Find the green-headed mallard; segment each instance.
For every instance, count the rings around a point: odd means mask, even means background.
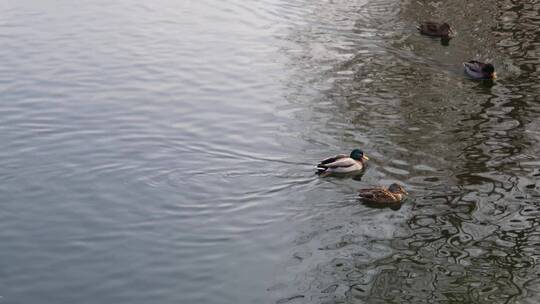
[[[496,75],[494,67],[492,64],[479,62],[480,61],[471,60],[463,63],[464,68],[467,75],[474,79],[495,79]]]
[[[322,176],[326,176],[332,174],[344,174],[363,171],[364,167],[364,162],[369,159],[362,150],[358,149],[354,149],[349,156],[342,154],[338,155],[322,160],[317,166],[317,174],[320,174]]]
[[[382,187],[372,188],[363,189],[359,190],[359,195],[362,200],[368,203],[377,204],[393,204],[400,203],[408,194],[402,186],[398,184],[394,183],[387,188]]]

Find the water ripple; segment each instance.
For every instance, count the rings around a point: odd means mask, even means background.
[[[79,3],[3,3],[0,18],[0,96],[1,182],[0,240],[6,247],[0,254],[0,301],[29,304],[43,299],[61,303],[147,303],[151,302],[258,303],[458,303],[537,303],[539,185],[538,62],[538,4],[502,0],[495,3],[373,0],[345,1],[160,1],[149,3],[91,1]],[[330,154],[347,152],[361,146],[371,158],[361,179],[322,179],[314,175],[313,164]],[[398,210],[368,208],[357,199],[356,188],[400,181],[412,195]],[[459,33],[447,46],[416,33],[416,21],[443,18],[450,20]],[[493,83],[474,82],[462,77],[461,62],[473,58],[494,61],[501,79]]]

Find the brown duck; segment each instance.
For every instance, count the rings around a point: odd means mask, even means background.
[[[420,32],[421,34],[435,37],[448,38],[446,39],[453,37],[454,33],[449,24],[447,23],[440,23],[429,21],[425,22],[422,22],[417,28]]]
[[[398,184],[394,183],[387,188],[382,187],[362,189],[358,191],[360,192],[359,196],[364,202],[376,204],[393,204],[400,203],[408,194],[402,186]]]

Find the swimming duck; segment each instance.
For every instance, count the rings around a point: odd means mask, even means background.
[[[430,36],[445,38],[450,38],[455,34],[448,23],[440,23],[429,21],[420,24],[417,28],[420,32],[422,34]]]
[[[359,172],[364,169],[364,162],[369,159],[362,150],[358,149],[353,149],[349,156],[342,154],[338,155],[322,160],[317,166],[317,174],[325,176],[335,173],[339,174],[348,173]]]
[[[400,203],[408,194],[402,186],[398,184],[394,183],[387,188],[381,187],[373,188],[361,189],[359,195],[362,200],[368,203],[379,204],[393,204]]]
[[[467,75],[474,79],[495,79],[496,75],[493,64],[487,63],[483,63],[478,61],[472,60],[473,61],[464,62],[463,64],[465,71]]]

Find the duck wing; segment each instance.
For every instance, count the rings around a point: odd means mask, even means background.
[[[380,203],[394,203],[399,201],[398,197],[391,192],[386,189],[380,188],[372,188],[368,189],[361,189],[359,195],[363,200],[367,202]]]
[[[321,161],[317,166],[320,166],[328,164],[333,163],[340,159],[346,158],[349,157],[343,154],[340,154],[335,156],[327,158]]]
[[[431,35],[437,35],[439,32],[439,24],[435,22],[425,22],[416,27],[422,34]]]
[[[473,72],[477,73],[481,73],[482,69],[485,64],[482,63],[474,60],[470,60],[472,61],[464,62],[463,64],[465,68]]]
[[[329,162],[319,164],[318,167],[328,169],[328,168],[332,169],[341,168],[345,168],[350,167],[356,165],[356,161],[353,159],[346,156],[344,157],[337,158],[332,161],[327,161]]]
[[[485,64],[477,61],[472,60],[474,61],[465,62],[463,63],[466,74],[475,79],[482,79],[486,78],[486,74],[485,76],[481,69],[485,66]]]

